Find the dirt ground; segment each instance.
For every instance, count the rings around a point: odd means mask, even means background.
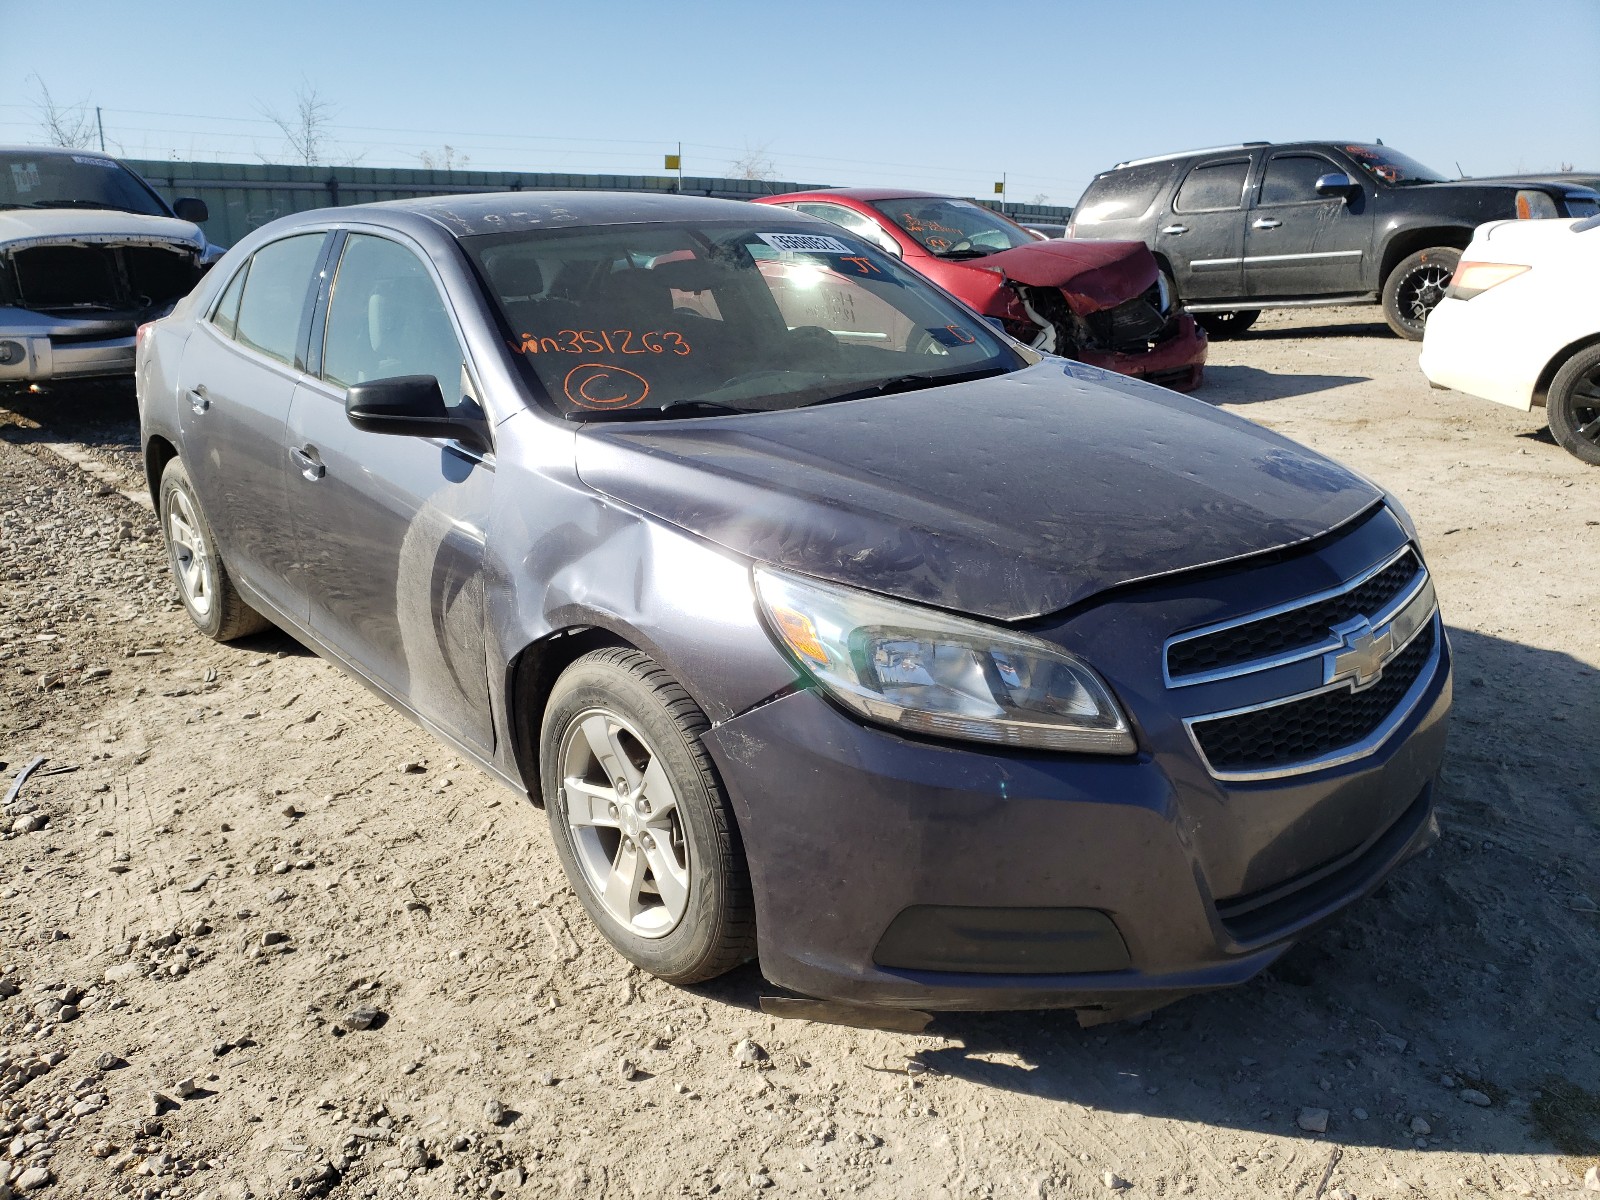
[[[493,782],[281,634],[222,648],[199,638],[174,600],[152,517],[120,493],[138,494],[135,408],[127,393],[61,391],[0,410],[0,788],[45,754],[0,825],[0,1177],[43,1197],[745,1196],[984,1197],[1458,1197],[1572,1194],[1600,1147],[1600,475],[1557,448],[1532,416],[1427,388],[1412,345],[1392,338],[1369,309],[1269,317],[1241,341],[1215,343],[1203,397],[1311,444],[1393,488],[1418,520],[1457,657],[1457,705],[1442,792],[1443,842],[1335,925],[1246,987],[1180,1002],[1144,1022],[1082,1031],[1070,1014],[948,1015],[917,1036],[770,1019],[758,1009],[764,985],[752,966],[710,986],[677,990],[627,968],[588,923],[557,867],[542,813]]]

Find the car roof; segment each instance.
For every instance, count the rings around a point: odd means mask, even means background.
[[[0,154],[25,154],[35,157],[89,157],[112,161],[120,161],[113,155],[107,152],[86,148],[78,148],[38,145],[0,145]]]
[[[901,188],[841,187],[787,193],[761,198],[766,201],[781,201],[809,199],[823,200],[843,197],[868,202],[885,200],[919,198],[940,199],[968,199],[945,193],[928,192]]]
[[[601,225],[684,221],[751,220],[751,209],[745,202],[676,194],[595,190],[575,191],[528,191],[440,195],[315,210],[318,220],[398,217],[404,213],[428,219],[458,237],[544,229],[574,228]]]

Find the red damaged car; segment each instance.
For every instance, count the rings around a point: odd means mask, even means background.
[[[1187,392],[1200,384],[1207,346],[1204,333],[1190,316],[1177,308],[1145,243],[1056,239],[1041,240],[1007,218],[970,200],[901,190],[848,188],[761,197],[754,202],[778,205],[825,219],[885,249],[984,315],[999,321],[1010,335],[1035,348]]]

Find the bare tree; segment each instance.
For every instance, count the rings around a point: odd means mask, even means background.
[[[776,174],[775,162],[768,152],[770,143],[763,143],[753,148],[747,141],[744,153],[729,164],[729,174],[731,178],[764,181],[773,179]]]
[[[39,98],[35,106],[41,128],[49,144],[62,147],[81,149],[92,148],[96,143],[96,119],[86,102],[71,106],[61,105],[56,102],[41,77],[33,75],[39,91]]]
[[[445,144],[438,150],[423,150],[417,156],[423,168],[431,170],[465,170],[469,164],[470,156],[464,153],[458,153],[450,144]]]
[[[1033,196],[1031,203],[1037,206],[1047,205],[1050,201],[1050,196],[1045,193],[1038,193]]]
[[[308,166],[324,164],[332,141],[332,122],[337,113],[336,107],[321,95],[315,85],[303,80],[296,92],[295,110],[291,116],[285,116],[269,106],[260,106],[261,113],[279,128],[289,146],[293,160]]]

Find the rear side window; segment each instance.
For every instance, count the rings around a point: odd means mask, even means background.
[[[1177,212],[1198,212],[1237,209],[1241,207],[1243,189],[1249,166],[1249,160],[1240,160],[1202,164],[1189,172],[1178,192],[1174,207]]]
[[[1171,160],[1165,162],[1135,166],[1109,172],[1094,180],[1084,194],[1074,215],[1077,224],[1088,224],[1111,220],[1136,218],[1148,211],[1172,171]]]
[[[212,322],[224,336],[231,338],[236,337],[236,326],[238,310],[248,268],[248,263],[237,271],[228,286],[212,315]]]
[[[1309,155],[1285,155],[1269,159],[1262,183],[1259,205],[1292,204],[1323,200],[1315,191],[1317,178],[1337,170],[1327,159]]]
[[[844,206],[817,202],[804,202],[792,206],[799,212],[826,220],[859,236],[897,255],[901,253],[900,247],[872,220]]]
[[[252,257],[239,305],[234,334],[240,343],[287,364],[293,365],[310,285],[326,236],[320,232],[287,238],[265,246]]]

